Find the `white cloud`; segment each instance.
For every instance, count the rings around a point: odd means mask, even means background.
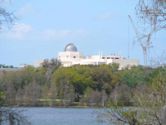
[[[26,4],[17,11],[16,15],[19,17],[21,17],[33,12],[34,10],[31,4],[28,3]]]
[[[15,24],[10,31],[9,31],[5,33],[4,32],[4,37],[6,37],[8,39],[19,40],[23,40],[21,41],[28,39],[36,39],[40,41],[41,39],[41,41],[45,40],[43,41],[54,40],[52,41],[57,40],[67,40],[65,39],[71,40],[83,38],[87,36],[88,34],[89,33],[85,30],[79,30],[81,29],[73,30],[55,29],[47,29],[40,31],[36,29],[34,29],[31,25],[22,23],[18,24]]]
[[[8,37],[16,39],[24,39],[28,34],[29,33],[32,31],[32,26],[31,25],[20,23],[22,24],[16,24],[12,27],[11,32],[10,30],[7,34],[7,38]]]
[[[51,29],[43,31],[43,33],[45,36],[46,37],[52,37],[50,38],[57,37],[65,37],[72,34],[73,33],[69,30],[56,30]]]
[[[88,33],[84,30],[60,30],[52,29],[48,29],[42,32],[42,36],[46,39],[53,39],[66,38],[81,37],[86,35]]]
[[[112,13],[108,12],[104,12],[106,13],[103,13],[97,16],[96,19],[99,20],[110,20],[112,17],[113,16]]]

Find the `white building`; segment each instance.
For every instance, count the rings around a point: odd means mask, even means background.
[[[58,55],[58,59],[62,64],[65,67],[69,67],[75,65],[92,65],[109,64],[115,63],[119,64],[119,69],[122,69],[127,67],[136,66],[139,64],[138,61],[139,60],[131,59],[127,59],[121,56],[117,55],[109,55],[105,56],[101,55],[93,55],[89,57],[85,57],[78,51],[76,46],[74,44],[70,43],[66,45],[64,50],[63,52],[59,52]]]

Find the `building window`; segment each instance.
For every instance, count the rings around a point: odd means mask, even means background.
[[[76,58],[76,56],[73,56],[73,58]]]

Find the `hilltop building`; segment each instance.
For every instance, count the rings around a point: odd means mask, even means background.
[[[138,60],[134,59],[127,59],[124,57],[117,55],[94,55],[86,57],[81,54],[77,49],[77,47],[72,43],[70,43],[66,45],[63,52],[59,52],[58,55],[58,59],[62,64],[65,67],[69,67],[75,65],[92,65],[109,64],[115,63],[119,64],[119,69],[122,69],[128,67],[136,66],[140,63],[138,63]]]

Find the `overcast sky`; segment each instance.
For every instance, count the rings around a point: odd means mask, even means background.
[[[9,29],[5,29],[1,30],[0,35],[0,64],[5,64],[17,66],[20,66],[20,64],[32,64],[40,60],[44,59],[48,59],[55,58],[59,51],[63,51],[65,45],[71,42],[75,44],[80,52],[85,55],[89,55],[102,53],[104,55],[115,53],[121,55],[125,57],[136,58],[142,63],[143,61],[143,56],[142,51],[138,43],[133,44],[135,36],[132,26],[128,18],[128,15],[131,15],[135,23],[139,22],[135,17],[135,7],[137,0],[69,0],[21,0],[17,1],[13,0],[12,2],[4,6],[14,12],[17,18],[14,25]],[[166,31],[162,31],[156,34],[153,38],[153,47],[151,50],[150,55],[156,58],[165,55],[166,43]]]

